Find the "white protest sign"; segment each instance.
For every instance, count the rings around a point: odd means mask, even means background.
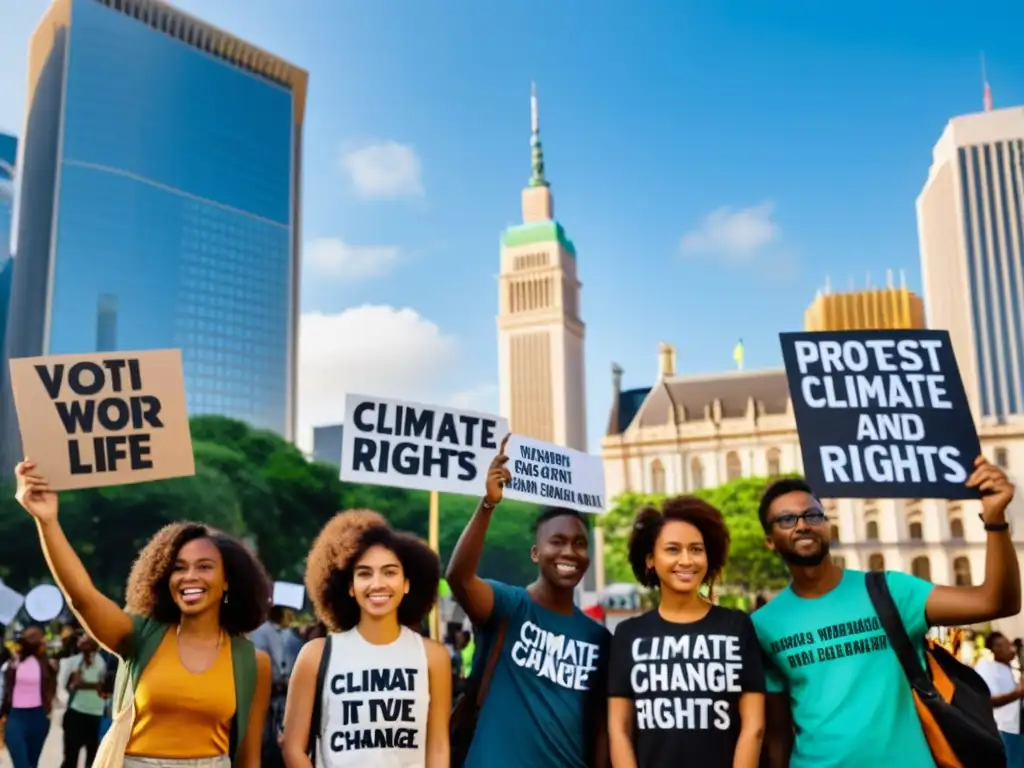
[[[507,420],[497,416],[431,405],[360,395],[349,394],[346,398],[346,415],[344,425],[340,476],[343,481],[479,496],[485,492],[487,469],[508,429]]]
[[[59,616],[64,606],[63,595],[56,586],[48,584],[41,584],[32,589],[26,596],[24,607],[29,616],[35,621],[44,623],[52,620]]]
[[[287,582],[274,582],[272,605],[301,611],[304,605],[305,597],[305,590],[303,585]]]
[[[21,594],[9,587],[0,580],[0,625],[7,625],[11,623],[20,610],[26,599]]]
[[[605,507],[605,483],[602,459],[582,452],[513,434],[506,447],[506,454],[509,458],[507,466],[513,478],[504,491],[504,497],[516,500],[548,506],[565,507],[588,513],[602,513]]]

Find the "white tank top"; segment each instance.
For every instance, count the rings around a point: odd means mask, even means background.
[[[422,635],[403,626],[397,640],[389,645],[375,645],[366,641],[356,629],[327,636],[326,642],[331,643],[331,655],[322,693],[322,720],[320,733],[318,768],[423,768],[425,764],[429,692],[428,664]]]

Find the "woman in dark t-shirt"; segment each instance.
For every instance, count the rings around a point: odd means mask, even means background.
[[[608,728],[613,765],[643,768],[757,768],[763,731],[765,682],[760,650],[750,617],[744,612],[713,605],[699,593],[705,584],[711,590],[726,561],[730,536],[719,511],[697,497],[683,496],[665,501],[662,511],[649,507],[638,512],[629,541],[629,561],[640,584],[661,590],[659,608],[619,624],[612,639],[608,687]]]

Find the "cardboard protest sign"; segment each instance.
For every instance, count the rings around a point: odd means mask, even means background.
[[[947,331],[929,330],[781,333],[782,350],[800,439],[806,477],[810,485],[824,496],[839,498],[933,498],[958,499],[978,498],[978,492],[964,486],[981,448]]]
[[[54,356],[10,359],[11,381],[25,455],[31,457],[54,491],[125,484],[193,475],[195,471],[187,413],[181,357],[179,350],[167,350]]]
[[[508,429],[507,421],[500,417],[438,406],[350,394],[346,398],[346,414],[343,435],[340,476],[343,481],[391,486],[417,490],[428,490],[477,496],[484,493],[488,467]]]
[[[588,513],[602,513],[605,508],[605,478],[601,459],[582,452],[513,434],[506,447],[506,454],[509,458],[507,466],[513,478],[503,491],[506,498],[548,506],[565,507]]]

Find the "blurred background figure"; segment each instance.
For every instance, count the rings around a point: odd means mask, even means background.
[[[1021,702],[1024,697],[1024,685],[1015,674],[1012,665],[1016,655],[1015,647],[1005,636],[998,632],[993,632],[988,637],[986,647],[991,653],[991,657],[980,658],[974,668],[986,683],[990,691],[995,720],[1006,749],[1006,768],[1024,768],[1024,738],[1021,734]]]
[[[7,664],[4,675],[4,693],[0,711],[0,718],[6,718],[5,738],[14,768],[36,768],[50,727],[49,715],[56,690],[56,669],[46,657],[45,634],[40,626],[31,624],[22,631],[14,658]]]
[[[72,670],[67,686],[69,697],[62,723],[64,751],[63,768],[78,768],[80,753],[85,750],[85,766],[92,766],[99,743],[101,718],[104,714],[105,702],[103,695],[107,673],[107,664],[100,655],[98,643],[88,635],[80,634],[77,638],[77,654],[69,658]]]
[[[303,643],[299,635],[293,627],[295,616],[291,608],[276,605],[271,608],[269,619],[251,634],[250,638],[257,649],[262,650],[270,656],[272,675],[270,708],[267,715],[261,750],[263,768],[280,768],[284,765],[278,737],[283,726],[285,704],[288,686],[294,664]]]

